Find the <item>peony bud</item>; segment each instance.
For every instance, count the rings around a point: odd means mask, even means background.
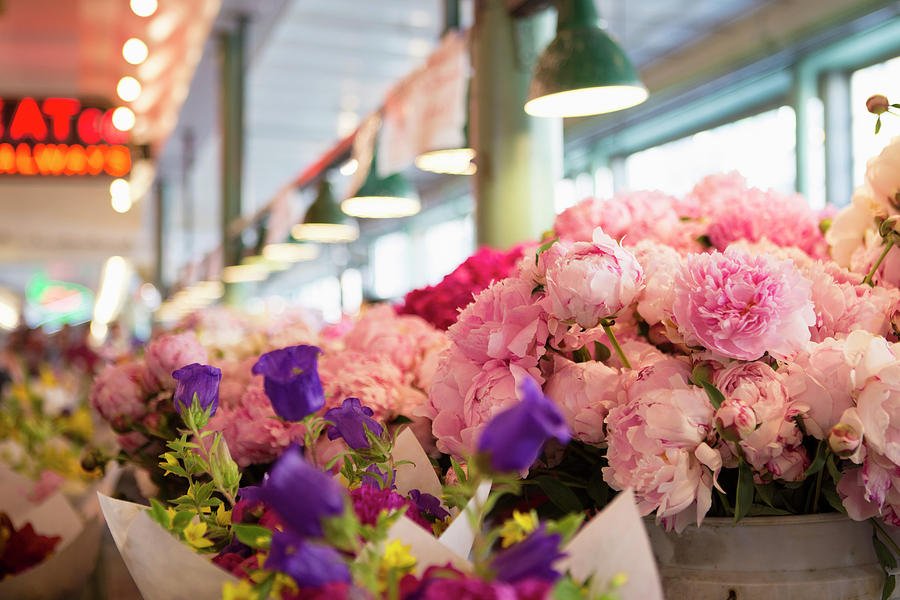
[[[850,458],[857,452],[860,447],[862,435],[852,424],[841,422],[836,425],[831,429],[828,440],[831,449],[839,458]]]
[[[886,96],[880,94],[876,94],[869,97],[866,102],[866,107],[869,112],[875,115],[880,115],[888,111],[890,104]]]
[[[716,422],[721,428],[724,433],[726,438],[735,441],[745,438],[756,429],[757,422],[755,413],[750,407],[741,402],[726,400],[717,411],[715,416]]]

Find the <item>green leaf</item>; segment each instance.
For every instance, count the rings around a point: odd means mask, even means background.
[[[828,471],[836,486],[840,481],[842,475],[837,467],[835,459],[835,455],[833,453],[829,453],[826,463]]]
[[[880,131],[882,123],[881,118],[882,117],[878,116],[875,126],[875,134],[877,135]]]
[[[886,572],[894,569],[897,567],[897,559],[886,545],[878,538],[877,533],[873,531],[872,541],[875,552],[878,559],[879,563]]]
[[[564,577],[558,581],[558,583],[552,588],[552,596],[553,600],[582,600],[584,596],[580,587],[569,577]]]
[[[573,351],[573,362],[577,363],[591,362],[591,357],[589,352],[585,346]]]
[[[561,535],[563,544],[567,543],[577,532],[584,520],[585,516],[583,513],[570,513],[561,519],[554,521],[547,522],[547,531],[551,533],[558,533]]]
[[[829,505],[838,512],[846,515],[846,510],[839,496],[834,488],[829,486],[823,486],[822,493]]]
[[[191,521],[195,513],[187,511],[178,511],[172,520],[172,530],[181,532]]]
[[[710,381],[710,371],[708,367],[699,365],[693,369],[691,376],[693,382],[704,389],[711,403],[715,409],[719,409],[726,398]]]
[[[896,586],[896,575],[888,575],[885,581],[882,592],[882,600],[887,600],[891,597]]]
[[[734,520],[736,522],[747,516],[752,505],[755,490],[752,470],[749,464],[742,459],[739,464],[739,470],[735,503]]]
[[[549,476],[542,476],[535,479],[535,482],[554,504],[562,510],[566,512],[580,512],[584,510],[582,503],[574,492],[556,479]]]
[[[155,498],[150,500],[151,504],[151,507],[149,511],[149,516],[155,521],[168,530],[172,529],[171,517],[164,506]]]
[[[764,505],[753,504],[748,512],[748,516],[783,516],[793,514],[788,511]]]
[[[821,440],[818,445],[818,446],[815,458],[811,464],[803,474],[803,480],[813,475],[816,474],[824,468],[830,451],[827,441]]]
[[[759,498],[768,506],[774,508],[774,490],[772,485],[760,484],[754,484],[755,489]]]
[[[261,600],[265,600],[270,596],[276,581],[276,573],[270,573],[264,580],[255,586],[256,598]]]
[[[272,532],[268,529],[259,525],[247,524],[234,524],[232,529],[238,540],[254,549],[267,549],[271,540]]]
[[[535,264],[538,265],[538,260],[541,254],[547,251],[551,246],[557,242],[557,238],[552,238],[540,246],[537,250],[535,256]]]
[[[610,489],[603,479],[601,469],[597,469],[588,481],[587,486],[587,491],[588,495],[595,503],[599,507],[605,506],[608,502]]]

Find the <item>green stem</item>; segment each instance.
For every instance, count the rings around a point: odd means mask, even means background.
[[[193,435],[196,440],[202,455],[207,465],[210,469],[210,475],[212,475],[212,462],[211,457],[207,449],[204,441],[200,434],[200,432],[194,423],[190,423],[190,428]],[[225,498],[229,504],[229,508],[233,507],[236,501],[235,497],[230,491],[219,485],[219,481],[215,481],[216,477],[211,477],[214,481],[216,488]],[[222,434],[217,433],[214,435],[218,436]]]
[[[892,236],[891,238],[885,240],[885,245],[884,249],[877,260],[872,267],[867,275],[864,278],[862,282],[868,285],[874,287],[873,278],[878,269],[892,248],[895,242]]]
[[[606,322],[602,320],[601,325],[612,345],[614,350],[625,368],[631,369],[632,365],[624,353],[615,335],[612,330],[612,327]]]
[[[887,542],[891,546],[893,551],[896,555],[900,555],[900,548],[887,531],[883,528],[882,524],[878,522],[877,517],[873,517],[869,519],[878,532],[880,532],[884,542]]]
[[[818,512],[819,499],[820,497],[823,478],[826,469],[824,464],[817,475],[816,483],[815,488],[811,510],[814,513]]]

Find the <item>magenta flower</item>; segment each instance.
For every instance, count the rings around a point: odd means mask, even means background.
[[[317,346],[301,345],[283,348],[263,354],[252,368],[252,374],[264,376],[264,389],[276,413],[286,420],[299,421],[322,408],[324,404],[324,393],[317,369],[317,360],[320,350]]]
[[[559,548],[562,539],[560,534],[549,534],[542,525],[524,540],[497,554],[491,561],[491,566],[498,580],[509,583],[513,583],[527,579],[535,579],[552,582],[560,577],[560,573],[553,568],[553,563],[566,555]]]
[[[327,436],[331,441],[342,437],[349,447],[355,449],[362,449],[371,447],[366,431],[379,436],[383,433],[383,426],[371,417],[374,413],[372,409],[362,405],[358,398],[346,398],[340,407],[329,409],[324,415],[324,419],[332,423],[327,429]]]
[[[288,448],[277,461],[268,474],[263,483],[258,489],[243,488],[241,498],[250,501],[260,500],[272,508],[281,519],[287,529],[298,536],[319,537],[323,534],[322,519],[339,515],[344,511],[344,495],[340,486],[327,474],[310,465],[303,457],[299,447],[295,445]]]
[[[544,443],[553,437],[562,443],[567,443],[571,436],[564,418],[554,403],[544,396],[538,384],[529,378],[524,380],[520,388],[521,402],[498,414],[485,426],[478,443],[478,452],[488,454],[491,467],[498,472],[511,472],[522,471],[530,467],[538,457]]]
[[[790,261],[778,261],[766,255],[752,256],[730,248],[724,253],[690,255],[675,280],[674,318],[687,343],[705,347],[724,356],[744,360],[756,360],[768,352],[777,358],[787,357],[800,350],[810,339],[810,326],[815,325],[815,315],[811,299],[811,283],[801,275]]]
[[[292,577],[301,588],[318,588],[330,583],[350,583],[349,567],[339,552],[332,547],[312,542],[288,532],[276,532],[272,538],[270,553],[264,565],[266,569],[273,569],[287,574]]]
[[[219,386],[222,376],[221,370],[213,366],[196,363],[192,363],[173,372],[172,376],[177,382],[174,396],[175,410],[180,413],[190,408],[195,397],[203,410],[209,410],[210,416],[214,415],[218,407],[219,393]]]

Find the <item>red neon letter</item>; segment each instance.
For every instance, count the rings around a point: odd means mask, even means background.
[[[59,141],[66,141],[70,133],[70,123],[72,118],[78,111],[81,103],[77,100],[69,98],[49,98],[43,101],[42,109],[44,113],[51,118],[54,138]]]
[[[94,144],[99,142],[101,138],[100,133],[101,119],[103,115],[101,110],[94,108],[87,108],[81,112],[77,120],[77,133],[79,140],[86,144]]]
[[[17,108],[10,127],[10,134],[13,139],[20,140],[27,136],[36,141],[44,141],[47,136],[47,126],[35,100],[32,98],[24,98],[19,104]]]

